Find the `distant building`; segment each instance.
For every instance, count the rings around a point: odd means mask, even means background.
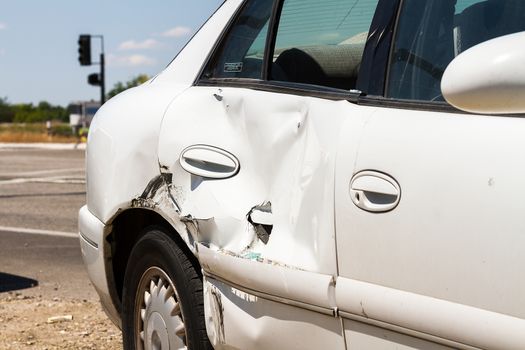
[[[69,122],[75,133],[76,134],[80,128],[89,128],[95,114],[100,107],[100,103],[96,101],[78,101],[70,104],[68,108],[69,118]]]

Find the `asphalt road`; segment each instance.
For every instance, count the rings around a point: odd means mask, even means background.
[[[88,279],[81,257],[79,242],[76,236],[78,211],[85,201],[84,151],[78,150],[11,149],[0,149],[0,294],[20,289],[27,295],[51,295],[59,297],[71,297],[83,299],[96,299],[96,294]]]

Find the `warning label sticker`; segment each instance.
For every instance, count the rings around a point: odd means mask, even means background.
[[[233,73],[242,72],[243,68],[243,62],[233,62],[231,63],[225,63],[224,66],[224,72],[229,73]]]

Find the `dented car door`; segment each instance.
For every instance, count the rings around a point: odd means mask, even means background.
[[[347,101],[335,101],[234,88],[195,87],[187,91],[172,104],[164,119],[160,137],[159,158],[161,167],[172,176],[171,193],[191,233],[210,289],[225,287],[221,282],[262,297],[253,312],[265,306],[265,314],[274,316],[279,308],[268,308],[263,298],[298,306],[308,311],[291,312],[289,317],[310,321],[313,330],[321,321],[326,333],[312,341],[343,348],[339,321],[334,316],[334,277],[337,273],[333,213],[334,164],[337,142],[335,136],[343,120],[343,111],[351,106]],[[238,174],[220,179],[204,175],[187,167],[184,163],[191,163],[196,168],[218,175],[225,169],[224,162],[226,158],[235,159],[231,164],[238,162]],[[226,327],[237,327],[243,330],[235,333],[241,337],[251,333],[247,328],[249,323],[241,322],[222,299]],[[266,322],[257,326],[261,335],[279,326],[279,322]],[[191,155],[192,159],[183,159],[188,150],[195,147],[202,150]],[[238,294],[221,293],[230,296],[232,305],[237,304]],[[217,296],[217,291],[210,290],[208,296]],[[257,340],[271,343],[271,337]],[[326,123],[326,116],[330,116],[330,123]],[[225,332],[217,330],[218,335]]]
[[[345,344],[335,297],[336,278],[338,274],[334,214],[335,165],[341,137],[358,143],[366,119],[373,109],[354,105],[357,95],[354,89],[367,35],[378,0],[367,0],[355,7],[345,1],[334,1],[327,5],[314,1],[281,1],[273,4],[263,1],[249,1],[241,8],[229,30],[207,64],[197,85],[187,90],[172,102],[164,117],[159,140],[159,161],[161,169],[171,178],[170,193],[186,226],[187,240],[194,248],[204,272],[204,300],[208,335],[213,346],[239,348],[282,348],[291,349],[316,348],[345,349]],[[310,35],[307,19],[322,10],[336,15],[342,9],[349,13],[343,18],[328,16],[320,21],[317,35]],[[347,152],[345,162],[354,163],[357,154]],[[341,134],[344,125],[353,130],[351,135]],[[270,15],[279,12],[274,18],[280,22],[271,24]],[[264,335],[280,334],[275,338]]]

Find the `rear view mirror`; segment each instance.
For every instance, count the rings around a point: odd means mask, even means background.
[[[448,103],[459,109],[469,112],[487,114],[516,114],[525,113],[525,32],[515,33],[487,41],[473,47],[456,57],[447,68],[442,78],[441,87],[442,93]]]

